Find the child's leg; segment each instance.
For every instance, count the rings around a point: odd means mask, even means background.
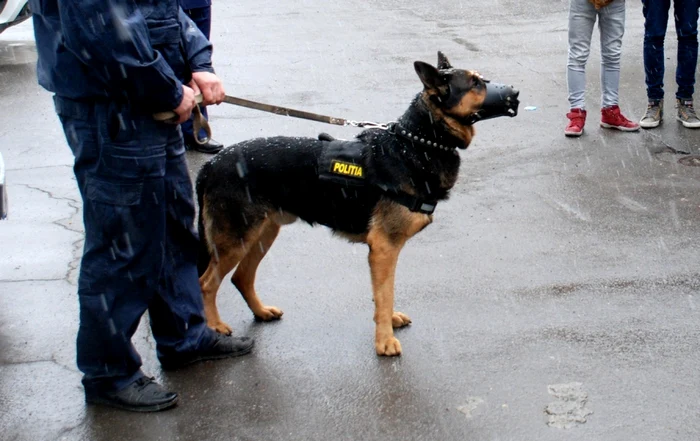
[[[599,10],[599,22],[601,49],[601,75],[602,95],[601,102],[603,108],[618,105],[618,93],[620,78],[620,66],[622,39],[624,34],[625,20],[625,1],[615,1],[609,5]]]
[[[585,109],[585,67],[590,51],[590,44],[597,13],[595,7],[587,0],[570,0],[569,23],[568,43],[569,43],[567,70],[568,97],[570,104],[570,108]]]

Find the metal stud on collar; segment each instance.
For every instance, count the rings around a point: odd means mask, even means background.
[[[458,147],[452,147],[441,144],[435,141],[427,140],[418,136],[418,135],[401,128],[400,135],[413,142],[414,141],[424,145],[447,151],[452,149],[456,149]],[[396,123],[391,123],[390,126],[394,126],[399,125]],[[398,135],[400,132],[392,132]]]

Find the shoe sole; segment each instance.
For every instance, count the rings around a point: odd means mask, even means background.
[[[613,129],[614,129],[625,132],[631,132],[638,131],[641,126],[641,125],[634,128],[630,128],[611,125],[606,123],[601,123],[600,126],[604,128]]]
[[[176,396],[173,400],[160,404],[148,406],[131,406],[124,404],[111,401],[100,397],[86,398],[86,403],[94,405],[99,405],[135,412],[142,412],[144,413],[161,411],[169,409],[177,405],[179,400],[179,396]]]
[[[568,132],[566,131],[564,132],[565,136],[570,137],[579,137],[583,134],[583,130],[579,132]]]
[[[652,122],[640,122],[639,124],[641,128],[654,128],[659,126],[661,122],[662,121],[656,121]]]
[[[213,360],[217,360],[227,358],[232,358],[240,356],[245,355],[251,352],[255,344],[254,339],[250,346],[240,351],[221,354],[210,355],[200,356],[182,363],[180,364],[161,364],[161,368],[164,370],[175,370],[200,362]]]
[[[204,148],[197,144],[191,143],[185,143],[185,149],[188,151],[195,151],[200,153],[211,154],[215,154],[219,152],[225,148],[226,147],[222,145],[222,147],[218,148],[209,148],[211,149]]]
[[[688,123],[677,117],[676,119],[681,122],[683,126],[687,128],[691,128],[695,129],[696,128],[700,128],[700,122],[696,123]]]

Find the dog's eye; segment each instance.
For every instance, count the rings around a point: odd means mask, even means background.
[[[471,86],[472,88],[476,88],[480,87],[484,85],[484,82],[483,77],[479,76],[474,76],[472,77]]]

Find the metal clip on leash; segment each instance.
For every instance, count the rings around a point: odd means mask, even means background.
[[[372,122],[368,121],[346,121],[344,125],[349,126],[361,128],[370,128],[368,129],[374,128],[378,129],[387,130],[390,123],[385,124]]]

